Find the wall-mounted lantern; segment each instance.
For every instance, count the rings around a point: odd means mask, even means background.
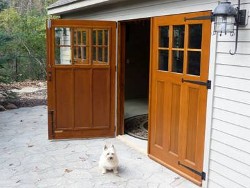
[[[246,10],[240,10],[240,0],[238,0],[238,6],[239,7],[235,8],[230,4],[232,3],[227,1],[221,2],[220,2],[218,6],[214,9],[214,11],[211,16],[207,16],[192,18],[185,18],[185,20],[196,20],[211,19],[211,21],[214,21],[214,34],[219,33],[220,35],[229,33],[232,37],[234,35],[234,31],[236,31],[236,33],[235,48],[233,52],[229,51],[230,54],[232,55],[236,54],[237,51],[238,35],[239,26],[245,26],[247,25],[246,18]],[[237,27],[235,29],[234,25],[235,26]]]
[[[214,33],[218,33],[222,34],[223,33],[225,34],[230,33],[230,34],[234,33],[234,26],[236,22],[237,11],[236,10],[231,4],[230,2],[221,2],[214,10],[213,14],[214,20]]]
[[[245,26],[246,24],[246,10],[240,10],[240,0],[238,0],[238,7],[236,8],[233,7],[230,2],[226,1],[227,2],[220,2],[218,6],[215,8],[212,17],[213,15],[214,25],[214,33],[220,33],[220,36],[223,32],[225,34],[230,33],[230,35],[233,35],[234,33],[234,26],[236,26],[236,33],[235,48],[233,52],[229,51],[230,54],[233,55],[237,52],[238,34],[239,25],[240,26]]]

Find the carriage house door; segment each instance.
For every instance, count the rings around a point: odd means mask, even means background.
[[[211,20],[193,20],[184,18],[192,18],[201,16],[210,15],[210,12],[195,13],[167,16],[153,18],[152,25],[152,44],[151,49],[152,55],[151,74],[150,123],[149,156],[191,180],[197,184],[201,184],[202,179],[205,126],[205,121],[207,97],[207,93],[209,86],[208,76],[211,27]]]
[[[100,137],[115,136],[114,122],[115,94],[115,50],[116,22],[96,21],[68,20],[52,20],[48,22],[47,35],[48,59],[47,69],[48,91],[48,110],[49,116],[48,120],[49,134],[49,139],[74,138]]]

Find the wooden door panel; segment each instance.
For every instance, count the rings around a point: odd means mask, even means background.
[[[150,117],[149,138],[149,156],[188,178],[201,186],[201,176],[196,174],[202,173],[204,141],[207,93],[207,88],[190,82],[194,82],[201,81],[206,82],[208,78],[209,54],[211,27],[211,22],[207,20],[191,20],[185,21],[185,18],[190,18],[200,16],[210,15],[210,12],[193,13],[158,17],[152,18],[151,68]]]
[[[73,127],[74,115],[74,97],[72,92],[73,88],[73,73],[71,69],[63,68],[65,69],[56,70],[55,75],[56,83],[55,81],[56,99],[56,109],[58,109],[56,112],[56,130],[61,129],[72,129]]]
[[[92,70],[90,69],[76,69],[74,72],[74,76],[75,86],[74,84],[75,90],[75,96],[74,94],[75,102],[75,128],[80,128],[78,129],[85,128],[90,128],[92,124],[92,89],[91,85],[92,77]]]
[[[165,85],[164,81],[157,81],[156,88],[156,104],[155,102],[156,108],[156,122],[155,131],[156,129],[153,139],[154,137],[154,142],[157,147],[162,149],[163,148],[164,130],[164,104],[163,106],[165,99]]]
[[[180,111],[181,89],[181,85],[179,84],[173,83],[172,85],[171,92],[172,96],[170,98],[171,108],[169,114],[171,114],[170,118],[170,122],[169,126],[170,128],[170,134],[168,135],[170,138],[169,145],[169,152],[170,152],[175,155],[178,156],[178,149],[179,141],[178,143],[179,137],[179,127]]]
[[[94,69],[93,72],[93,127],[98,128],[98,127],[109,128],[110,124],[110,73],[109,69]]]
[[[48,40],[47,44],[48,46],[48,87],[48,102],[49,118],[48,122],[50,139],[103,137],[115,136],[115,83],[116,37],[116,23],[107,21],[62,20],[55,20],[48,24],[51,28],[47,28]]]

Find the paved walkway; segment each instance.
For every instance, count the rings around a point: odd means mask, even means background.
[[[121,188],[125,187],[130,188],[145,187],[154,188],[166,188],[170,187],[183,188],[195,188],[195,185],[176,174],[166,168],[151,160],[145,155],[132,148],[117,138],[72,140],[49,141],[47,138],[47,111],[46,106],[38,106],[31,108],[22,108],[15,110],[0,112],[0,187],[21,187],[25,188],[34,187],[64,187],[69,188],[73,187],[86,188],[108,188],[117,187]],[[113,143],[116,147],[120,163],[118,176],[112,173],[101,174],[98,168],[98,163],[99,157],[102,151],[102,148],[105,143]]]

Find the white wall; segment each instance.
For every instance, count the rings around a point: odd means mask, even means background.
[[[216,37],[212,36],[210,64],[210,79],[212,80],[214,87],[209,93],[208,98],[208,107],[205,149],[205,160],[204,169],[208,176],[208,180],[202,184],[211,188],[218,187],[227,187],[231,188],[242,187],[250,188],[250,21],[248,17],[249,23],[247,27],[243,28],[239,31],[239,41],[237,54],[233,56],[229,54],[229,50],[234,50],[234,37],[228,36],[217,37],[219,41],[216,41]],[[107,6],[90,10],[85,10],[75,14],[61,16],[64,18],[104,20],[111,20],[115,21],[148,17],[183,13],[214,9],[219,2],[213,0],[203,1],[198,0],[182,1],[169,1],[165,0],[147,1],[140,1],[129,1],[126,3],[122,2],[118,5]],[[242,0],[242,9],[250,10],[250,0]],[[233,1],[235,4],[237,1]]]
[[[229,50],[234,51],[234,44],[235,36],[231,37],[229,35],[218,37],[216,57],[215,77],[214,98],[211,141],[209,175],[209,187],[250,187],[250,22],[246,27],[240,28],[239,35],[239,40],[237,54],[232,56],[228,54]],[[250,10],[250,1],[248,0],[241,5],[241,9],[245,9]]]

